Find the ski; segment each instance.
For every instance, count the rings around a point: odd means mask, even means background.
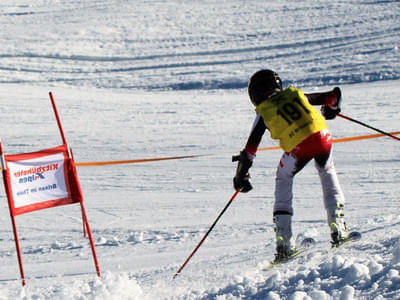
[[[270,261],[267,265],[260,268],[264,271],[270,270],[275,267],[278,267],[282,265],[292,261],[301,256],[310,250],[313,249],[316,243],[313,238],[305,238],[300,245],[293,254],[286,259],[282,260],[278,260]],[[361,239],[362,235],[360,232],[354,231],[350,232],[348,238],[340,241],[338,245],[332,245],[332,251],[337,251],[342,248],[348,245],[358,241]]]
[[[356,242],[360,240],[362,236],[362,235],[360,232],[356,231],[352,231],[351,233],[350,231],[348,238],[345,239],[340,241],[338,245],[333,245],[332,248],[333,250],[337,250],[341,248],[354,242]]]
[[[306,238],[300,243],[300,247],[298,247],[294,253],[287,258],[283,260],[276,260],[269,262],[266,266],[262,267],[262,270],[266,271],[272,268],[281,266],[282,265],[292,261],[297,258],[303,254],[308,250],[312,248],[312,246],[316,243],[314,239],[312,238]]]

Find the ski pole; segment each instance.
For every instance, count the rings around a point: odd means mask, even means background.
[[[381,133],[388,136],[392,138],[400,141],[400,138],[394,135],[376,128],[362,122],[349,117],[341,114],[339,112],[338,116],[345,119],[356,123],[371,129]]]
[[[177,278],[176,277],[183,269],[192,257],[200,247],[209,234],[213,229],[220,218],[225,212],[230,205],[236,197],[240,191],[241,190],[237,190],[226,205],[207,232],[192,252],[187,258],[180,268],[179,268],[175,274],[174,273],[173,279]]]

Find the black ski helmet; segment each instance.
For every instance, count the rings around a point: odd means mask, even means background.
[[[267,69],[263,69],[258,71],[252,75],[249,81],[248,89],[248,93],[251,101],[255,106],[259,105],[262,101],[266,99],[274,93],[282,90],[282,83],[280,78],[278,74],[271,70]]]

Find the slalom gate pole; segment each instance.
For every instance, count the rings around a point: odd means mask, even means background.
[[[192,252],[187,258],[180,268],[179,268],[175,274],[174,274],[173,278],[174,280],[177,276],[183,269],[192,257],[197,251],[200,247],[209,234],[213,229],[220,218],[225,212],[230,205],[236,197],[240,191],[241,190],[237,190],[228,202],[224,208],[218,216],[212,225]]]
[[[56,119],[59,129],[62,140],[64,145],[67,145],[66,139],[64,133],[61,122],[57,108],[55,102],[52,92],[49,92],[49,96],[52,104],[53,109]]]
[[[101,274],[97,256],[93,239],[92,234],[88,220],[85,207],[83,203],[83,195],[76,171],[74,159],[72,150],[73,149],[69,148],[69,157],[73,164],[73,172],[76,179],[77,188],[82,200],[80,202],[82,216],[83,228],[84,237],[88,234],[91,249],[97,275],[101,278]],[[49,96],[52,104],[53,109],[59,129],[62,140],[64,145],[68,148],[67,142],[65,136],[61,121],[55,101],[52,92],[49,92]]]
[[[11,201],[14,201],[9,180],[6,180],[6,178],[10,178],[9,171],[10,170],[6,167],[6,163],[2,147],[1,138],[0,140],[0,157],[3,175],[3,179],[5,190],[7,197],[9,205],[9,210],[12,224],[15,243],[16,248],[19,267],[21,279],[22,279],[22,285],[25,286],[26,284],[21,252],[17,228],[15,220],[15,216],[12,208]]]
[[[336,115],[344,119],[351,121],[368,128],[376,131],[392,138],[400,141],[400,138],[387,132],[381,130],[371,126],[367,124],[349,117],[341,114],[340,113]]]

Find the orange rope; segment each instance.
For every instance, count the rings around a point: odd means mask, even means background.
[[[166,160],[170,160],[190,158],[195,158],[199,157],[210,156],[214,154],[205,154],[203,155],[197,155],[179,156],[175,156],[159,158],[152,158],[142,159],[130,160],[112,161],[96,162],[76,163],[75,162],[76,166],[95,166],[103,165],[126,164],[139,163],[146,162],[150,162]],[[371,134],[373,135],[368,135],[349,137],[334,139],[334,143],[346,142],[367,139],[375,138],[387,136],[383,134]],[[275,150],[280,149],[279,145],[273,147],[261,148],[257,151],[264,151]],[[392,135],[400,134],[400,130],[396,132],[391,132]]]
[[[281,149],[281,147],[279,146],[274,146],[272,147],[260,148],[256,151],[267,151]]]
[[[173,160],[189,158],[195,158],[214,155],[216,154],[204,154],[202,155],[195,155],[175,156],[156,158],[149,158],[130,160],[107,161],[91,162],[87,162],[75,163],[76,166],[101,166],[106,165],[127,164],[142,163],[147,162],[151,162],[169,160]],[[384,134],[373,134],[369,135],[357,136],[334,139],[332,143],[337,143],[355,141],[359,140],[377,138],[387,136]],[[265,151],[281,149],[278,145],[273,147],[269,147],[263,148],[258,149],[258,151]],[[390,134],[395,135],[400,134],[400,130],[395,132],[390,132]]]
[[[334,138],[333,143],[337,143],[354,141],[366,139],[377,138],[386,136],[388,135],[382,134],[373,134],[369,135],[357,136],[341,138],[335,139]],[[274,147],[270,147],[258,149],[258,151],[275,150],[281,148],[278,146]],[[390,134],[395,135],[396,135],[400,134],[400,131],[395,131],[397,132],[390,132]]]
[[[351,137],[335,139],[333,142],[336,143],[352,141],[367,139],[382,137],[387,136],[384,134],[373,134],[371,135],[367,135]],[[397,132],[390,132],[391,135],[396,135],[400,134],[400,131],[395,131]]]
[[[180,156],[176,156],[157,158],[151,158],[141,159],[129,160],[109,161],[95,162],[91,162],[75,163],[76,166],[97,166],[106,165],[125,164],[129,164],[147,162],[160,161],[167,160],[182,159],[189,158],[193,158],[212,155],[210,154],[205,154],[203,155],[194,155]]]

